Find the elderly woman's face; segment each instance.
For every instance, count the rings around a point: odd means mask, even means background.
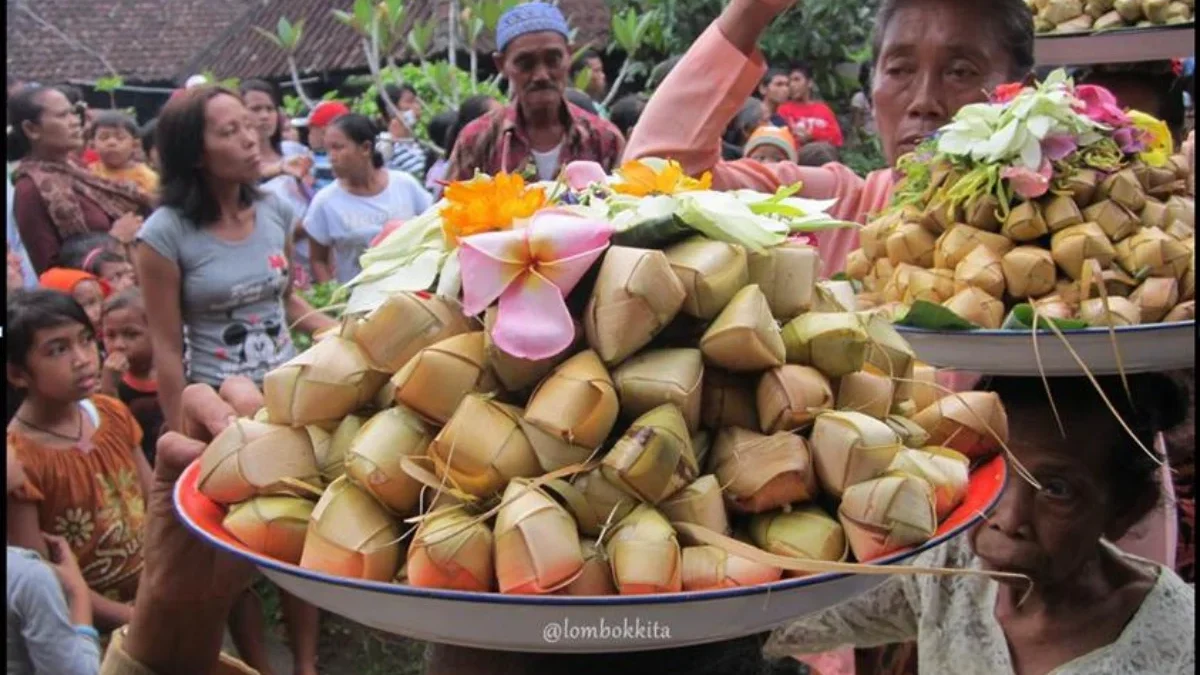
[[[876,65],[872,94],[876,121],[887,161],[893,166],[899,157],[915,148],[925,136],[942,126],[964,105],[987,100],[987,91],[1006,81],[1014,67],[996,32],[982,23],[987,3],[965,3],[948,0],[923,0],[909,3],[897,10],[886,27]]]
[[[1115,502],[1117,492],[1136,488],[1113,484],[1110,452],[1141,452],[1131,442],[1113,443],[1124,434],[1108,410],[1097,410],[1090,416],[1083,404],[1067,404],[1070,410],[1061,410],[1066,434],[1064,438],[1046,401],[1007,401],[1010,426],[1009,446],[1018,462],[1042,485],[1039,491],[1017,473],[1010,464],[1007,484],[990,518],[969,533],[969,542],[987,570],[1025,574],[1044,586],[1055,586],[1070,580],[1095,556],[1100,538],[1119,539],[1133,522],[1130,515]]]

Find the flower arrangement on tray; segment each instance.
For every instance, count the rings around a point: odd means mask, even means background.
[[[1074,84],[1060,69],[1035,86],[1008,84],[997,88],[989,102],[964,106],[949,124],[898,163],[901,175],[890,207],[861,230],[860,247],[847,257],[847,275],[861,284],[858,308],[880,308],[907,325],[934,328],[1030,328],[1033,311],[1065,328],[1143,324],[1194,320],[1194,202],[1187,185],[1187,158],[1173,154],[1172,136],[1164,123],[1140,111],[1119,109],[1112,94],[1101,87]]]
[[[200,460],[198,490],[227,509],[224,528],[253,551],[331,575],[433,588],[502,593],[596,595],[666,593],[766,583],[794,574],[830,571],[880,573],[889,567],[856,565],[929,540],[966,494],[971,463],[996,453],[1008,439],[1005,413],[994,393],[974,392],[946,396],[886,318],[847,310],[836,286],[817,281],[818,253],[795,235],[847,225],[824,214],[831,203],[797,199],[792,188],[774,195],[712,192],[709,177],[689,178],[676,163],[650,160],[627,164],[610,177],[593,164],[571,165],[560,183],[526,186],[518,176],[498,175],[450,185],[440,206],[398,230],[364,256],[364,272],[351,283],[342,329],[265,377],[265,407],[255,419],[240,420],[212,442]]]

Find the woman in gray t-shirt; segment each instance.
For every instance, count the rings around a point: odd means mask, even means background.
[[[158,119],[156,134],[162,168],[161,205],[141,227],[134,255],[148,316],[160,402],[170,429],[181,432],[180,399],[185,385],[196,382],[218,387],[231,376],[247,376],[261,386],[265,374],[294,356],[288,325],[302,318],[298,327],[310,333],[336,324],[332,319],[314,311],[299,295],[292,295],[289,270],[296,213],[284,198],[255,189],[260,177],[259,139],[247,109],[237,94],[223,88],[208,86],[188,90],[169,102]],[[287,595],[282,603],[295,639],[296,673],[316,673],[317,610]],[[261,610],[247,593],[236,608],[235,637],[251,665],[266,667],[264,646],[256,642],[247,621],[261,621]]]
[[[294,356],[288,325],[308,313],[300,328],[311,332],[334,324],[332,319],[313,312],[306,302],[290,293],[289,265],[296,214],[290,203],[274,194],[264,195],[255,188],[259,174],[259,142],[248,112],[235,93],[218,88],[202,88],[187,91],[167,104],[156,126],[162,160],[162,204],[140,229],[135,257],[149,315],[160,398],[169,427],[178,430],[179,396],[187,383],[200,382],[216,387],[233,375],[244,375],[261,384],[265,374]]]

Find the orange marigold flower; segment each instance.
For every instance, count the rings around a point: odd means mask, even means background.
[[[527,188],[521,175],[501,173],[493,177],[480,174],[471,180],[451,183],[445,188],[444,197],[448,203],[441,209],[444,236],[449,244],[457,246],[459,239],[479,233],[509,229],[516,220],[528,218],[546,205],[545,191],[539,187]]]
[[[680,164],[673,160],[668,161],[658,169],[646,162],[635,160],[623,164],[616,172],[621,181],[611,186],[614,191],[621,194],[639,197],[655,195],[670,195],[688,191],[707,190],[711,188],[712,176],[707,172],[697,179],[686,176]]]

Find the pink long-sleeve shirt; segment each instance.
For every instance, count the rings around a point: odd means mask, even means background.
[[[894,175],[890,169],[873,172],[865,180],[837,162],[820,167],[804,167],[790,162],[764,163],[749,159],[722,161],[720,137],[758,85],[767,68],[761,53],[748,56],[730,43],[715,24],[703,33],[654,94],[635,127],[626,150],[625,160],[658,157],[677,160],[690,176],[712,171],[714,190],[749,189],[772,193],[782,186],[802,183],[801,197],[838,200],[830,214],[838,218],[865,224],[869,216],[885,208],[890,198]],[[857,229],[842,229],[821,232],[817,236],[824,278],[842,271],[847,254],[859,246]]]
[[[830,215],[862,224],[888,205],[895,178],[892,169],[873,172],[864,180],[842,164],[829,164],[822,167],[803,167],[790,162],[764,163],[749,159],[723,161],[721,157],[721,137],[728,125],[754,91],[767,68],[760,52],[748,56],[731,44],[716,25],[712,25],[697,40],[650,99],[628,142],[625,160],[653,157],[677,160],[689,176],[711,171],[715,190],[749,189],[774,193],[780,186],[802,183],[801,196],[816,199],[837,199]],[[1173,565],[1176,540],[1173,509],[1158,508],[1137,525],[1117,544],[1124,550],[1167,565]],[[824,278],[843,271],[847,254],[860,245],[857,229],[839,229],[816,234]],[[978,375],[967,373],[942,373],[942,384],[957,390],[971,389],[978,381]],[[1170,500],[1172,493],[1170,480],[1164,480],[1164,492]]]

